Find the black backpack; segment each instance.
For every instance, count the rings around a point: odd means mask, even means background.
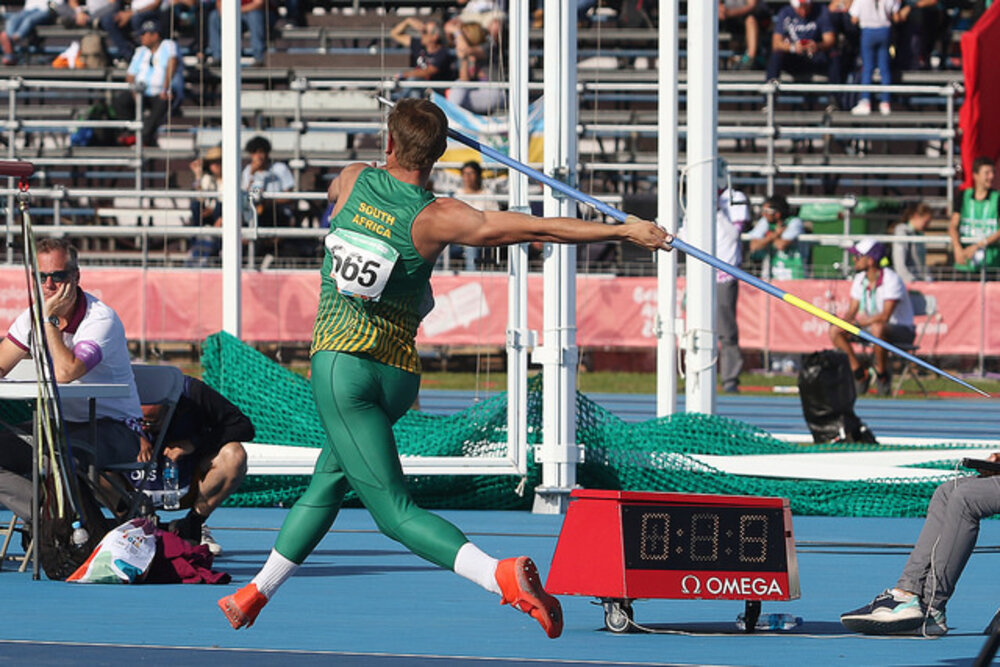
[[[72,146],[110,146],[115,145],[119,130],[115,128],[101,127],[79,127],[71,136],[70,140]],[[110,105],[102,100],[92,105],[80,116],[80,120],[113,120],[118,118]]]
[[[805,420],[816,443],[835,442],[852,442],[878,444],[871,430],[858,418],[853,409],[856,398],[856,387],[846,353],[834,350],[824,350],[805,356],[798,378],[798,387]]]
[[[84,563],[106,534],[113,526],[104,515],[86,479],[79,473],[78,478],[78,492],[81,518],[69,512],[64,517],[58,517],[55,511],[56,499],[54,484],[60,483],[52,474],[43,478],[39,533],[35,541],[40,565],[49,579],[63,581]],[[88,539],[81,545],[73,545],[73,522],[81,520],[88,533]]]

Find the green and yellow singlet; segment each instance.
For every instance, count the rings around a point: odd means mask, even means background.
[[[325,239],[324,259],[321,271],[321,291],[310,354],[321,351],[364,352],[381,363],[419,374],[420,363],[415,344],[416,329],[432,303],[430,277],[433,267],[414,248],[411,235],[412,220],[435,198],[433,194],[417,186],[401,182],[384,170],[366,167],[359,175],[345,205],[330,221],[330,233]]]

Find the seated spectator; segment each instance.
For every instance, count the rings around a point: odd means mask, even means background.
[[[840,82],[840,61],[836,49],[835,35],[827,7],[805,0],[790,0],[790,4],[780,10],[775,20],[771,54],[768,63],[767,80],[777,80],[783,70],[797,77],[812,74],[826,75],[830,82]]]
[[[159,22],[161,0],[131,0],[116,13],[113,21],[104,21],[109,25],[101,24],[118,52],[119,65],[127,64],[131,59],[136,47],[131,39],[132,35],[141,36],[141,26],[148,21],[154,21]],[[161,30],[161,36],[170,37],[166,31]]]
[[[192,52],[199,52],[202,48],[201,34],[202,30],[202,24],[207,24],[207,19],[210,11],[202,11],[203,0],[159,0],[159,21],[169,32],[167,36],[178,42],[181,35],[193,37]]]
[[[944,14],[942,10],[940,0],[907,0],[898,13],[903,26],[901,39],[897,45],[903,69],[914,70],[929,69],[931,64],[931,52],[934,44],[944,28]]]
[[[163,456],[177,462],[181,478],[190,480],[189,491],[181,498],[181,508],[190,508],[185,517],[170,522],[166,529],[191,542],[205,544],[215,556],[223,551],[205,526],[205,522],[213,511],[239,487],[246,475],[247,459],[243,444],[256,436],[253,424],[236,406],[202,381],[192,377],[185,377],[183,391],[167,428]],[[163,405],[143,406],[144,422],[148,428],[156,429]],[[148,461],[151,455],[149,440],[144,439],[139,461]]]
[[[483,195],[493,194],[483,186],[482,168],[478,161],[470,161],[463,164],[461,170],[462,184],[454,195],[455,199],[462,201],[481,211],[500,211],[500,206],[496,200],[479,198]],[[473,246],[467,246],[451,245],[448,254],[450,260],[464,260],[464,269],[468,271],[475,270],[477,261],[481,253],[481,249]]]
[[[854,0],[850,8],[851,20],[860,27],[862,66],[861,85],[872,85],[874,69],[878,68],[882,85],[887,86],[891,84],[890,49],[891,45],[891,24],[899,20],[900,0]],[[867,115],[871,113],[871,91],[863,91],[857,105],[850,110],[853,115]],[[890,95],[887,88],[880,96],[879,112],[883,115],[887,115],[891,112]]]
[[[506,14],[503,9],[502,3],[497,0],[457,0],[457,4],[462,7],[461,11],[445,23],[445,32],[449,34],[456,32],[466,23],[474,22],[479,24],[491,34],[498,34],[506,18]]]
[[[289,0],[284,3],[286,12],[284,18],[284,23],[282,27],[303,27],[307,25],[307,16],[313,3],[309,0]]]
[[[915,337],[914,316],[911,302],[905,285],[897,273],[888,267],[883,244],[866,239],[857,242],[850,249],[856,272],[851,285],[849,307],[843,319],[867,331],[872,335],[893,344],[911,344]],[[846,353],[855,379],[858,396],[867,393],[870,381],[870,375],[854,351],[850,335],[838,326],[830,325],[829,332],[834,347]],[[874,349],[874,366],[877,394],[888,397],[891,389],[887,350],[877,345]]]
[[[284,162],[270,160],[271,144],[264,136],[255,136],[248,141],[245,148],[250,157],[249,163],[244,167],[241,177],[241,188],[247,192],[258,187],[262,193],[290,192],[295,189],[294,175]],[[291,199],[263,198],[254,203],[257,214],[257,225],[265,227],[293,227],[296,221]],[[264,251],[277,256],[279,247],[285,250],[285,256],[313,256],[318,243],[310,239],[273,239],[262,241]]]
[[[266,41],[266,32],[270,17],[267,11],[265,0],[241,0],[241,28],[249,30],[250,34],[252,65],[258,66],[264,63],[267,48]],[[209,14],[208,45],[208,56],[205,63],[211,65],[221,63],[221,13],[223,0],[217,0],[216,8]]]
[[[142,430],[142,413],[131,365],[124,326],[114,310],[80,287],[80,272],[77,249],[64,239],[45,237],[37,241],[39,287],[43,300],[43,333],[52,356],[56,381],[65,383],[77,380],[84,384],[123,384],[128,386],[128,397],[96,400],[96,437],[91,435],[90,402],[87,398],[61,399],[62,413],[67,436],[79,465],[93,463],[99,471],[114,463],[128,463],[138,460]],[[13,431],[5,430],[0,433],[0,502],[26,521],[31,520],[32,474],[31,447]],[[7,375],[17,363],[29,356],[33,324],[30,311],[26,308],[10,325],[6,336],[0,343],[0,377]]]
[[[956,272],[977,272],[983,269],[1000,268],[1000,212],[998,191],[992,188],[995,177],[995,164],[993,158],[982,156],[973,161],[973,187],[956,191],[949,228],[953,251]],[[963,245],[962,237],[977,239],[968,245]]]
[[[933,216],[932,209],[926,203],[922,202],[905,208],[901,221],[896,224],[893,230],[893,234],[901,239],[892,243],[892,263],[894,268],[906,284],[918,281],[932,281],[926,262],[926,245],[922,243],[917,243],[906,241],[907,237],[922,236],[929,225]]]
[[[839,51],[841,66],[841,76],[843,81],[856,68],[860,45],[860,30],[851,20],[849,10],[852,5],[852,0],[830,0],[828,8]]]
[[[131,38],[132,33],[138,34],[142,24],[149,20],[158,19],[159,0],[136,0],[130,4],[121,0],[68,0],[63,9],[55,8],[61,17],[61,21],[68,26],[100,28],[106,33],[113,47],[115,58],[114,62],[117,67],[126,67],[131,60],[136,47]]]
[[[719,0],[719,14],[720,28],[729,32],[735,37],[741,38],[745,44],[745,50],[743,54],[733,56],[737,69],[751,69],[763,67],[759,44],[762,22],[769,20],[769,11],[765,2],[758,0]]]
[[[162,11],[163,15],[162,22],[172,21],[171,25],[175,27],[173,38],[179,41],[177,34],[184,34],[191,37],[191,41],[187,48],[191,53],[195,54],[197,60],[200,64],[204,64],[207,57],[209,42],[209,23],[216,6],[216,0],[170,0],[171,4],[170,8]]]
[[[116,50],[115,65],[122,68],[127,65],[135,49],[135,45],[120,29],[117,22],[117,18],[122,8],[122,0],[66,0],[66,4],[55,6],[60,21],[64,26],[96,29],[100,28],[106,32]]]
[[[2,63],[6,65],[15,65],[22,50],[37,26],[52,23],[56,14],[56,7],[63,5],[63,0],[26,0],[22,10],[7,15],[3,32],[0,32],[0,48],[3,52]]]
[[[206,151],[203,157],[192,162],[190,166],[195,178],[194,189],[217,192],[222,189],[222,146],[215,146]],[[212,197],[207,199],[196,199],[191,202],[192,219],[191,224],[197,226],[209,226],[218,228],[222,226],[222,204],[220,199]],[[188,266],[205,266],[210,258],[218,257],[222,243],[221,238],[217,236],[199,236],[192,241],[187,262]]]
[[[791,215],[791,209],[784,196],[774,195],[765,201],[761,210],[761,217],[749,233],[750,240],[749,249],[752,259],[762,261],[762,270],[761,277],[766,280],[783,280],[804,279],[808,255],[807,247],[797,239],[805,230],[803,222],[799,217]]]
[[[576,0],[576,5],[578,26],[583,25],[587,18],[587,14],[590,10],[598,5],[598,0]],[[536,29],[540,29],[544,27],[544,8],[545,0],[535,0],[534,4],[535,8],[532,12],[532,19],[531,28]],[[621,21],[623,7],[619,9],[619,27],[639,27]],[[638,0],[638,4],[641,6],[643,0]]]
[[[396,76],[397,80],[454,81],[453,58],[445,42],[444,33],[440,24],[435,21],[424,22],[414,17],[408,17],[391,28],[390,35],[394,41],[404,47],[410,48],[410,68]],[[406,31],[412,29],[420,32],[420,38],[416,39]]]
[[[455,49],[459,67],[458,81],[470,81],[489,82],[492,78],[490,72],[499,69],[499,50],[495,48],[495,43],[480,24],[471,22],[462,25],[455,35]],[[478,88],[456,87],[448,90],[447,96],[450,101],[477,114],[488,114],[503,109],[505,101],[504,91],[499,88]]]
[[[975,477],[962,477],[947,481],[938,486],[928,506],[925,522],[896,584],[879,595],[869,604],[841,615],[841,621],[849,630],[876,635],[910,634],[920,636],[940,636],[948,633],[945,610],[978,539],[980,521],[1000,512],[1000,487],[994,474],[982,473]],[[1000,461],[1000,452],[988,456],[989,461]]]
[[[184,87],[183,72],[176,43],[172,40],[162,38],[160,23],[154,20],[148,20],[140,26],[141,47],[137,49],[128,67],[126,81],[144,85],[142,92],[122,91],[115,96],[112,106],[118,119],[131,119],[136,113],[135,96],[140,94],[144,96],[145,115],[141,134],[144,146],[157,146],[157,132],[171,110],[178,108],[183,97]],[[134,145],[135,137],[132,133],[121,134],[118,141],[119,145]]]

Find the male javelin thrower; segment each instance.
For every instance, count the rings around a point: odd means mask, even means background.
[[[563,620],[559,601],[545,592],[534,564],[528,556],[498,560],[480,550],[453,524],[416,506],[408,493],[391,426],[409,409],[418,393],[420,364],[414,341],[418,326],[433,304],[429,280],[438,255],[450,244],[491,247],[527,242],[581,243],[625,240],[650,250],[670,249],[672,236],[651,222],[632,217],[619,226],[568,218],[540,218],[513,212],[479,211],[456,199],[435,197],[425,189],[434,165],[447,147],[447,119],[441,110],[428,100],[403,99],[389,113],[385,168],[356,163],[345,168],[329,187],[329,199],[335,203],[321,276],[321,291],[311,350],[311,379],[318,410],[327,435],[309,487],[288,514],[265,565],[249,584],[218,602],[234,629],[250,626],[278,589],[298,568],[331,527],[347,489],[353,488],[382,531],[421,557],[474,582],[536,619],[551,639],[561,635]]]

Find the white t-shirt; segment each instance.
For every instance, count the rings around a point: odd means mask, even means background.
[[[22,11],[44,11],[49,9],[49,0],[26,0]]]
[[[124,327],[115,311],[92,295],[81,291],[82,297],[63,334],[63,340],[76,357],[85,363],[89,370],[77,381],[84,384],[127,384],[130,389],[128,398],[100,398],[96,400],[96,418],[109,418],[122,421],[142,418],[142,412],[131,364]],[[25,309],[10,327],[6,337],[23,350],[30,350],[31,312]],[[62,399],[63,418],[71,422],[89,422],[89,399]]]
[[[112,4],[112,0],[86,0],[85,7],[87,14],[93,17],[99,12]]]
[[[893,14],[899,11],[901,6],[900,0],[854,0],[849,10],[849,15],[853,18],[857,18],[860,27],[866,29],[885,28],[891,26]]]
[[[288,166],[282,162],[271,162],[267,169],[251,173],[249,164],[244,168],[241,177],[241,186],[242,190],[248,190],[254,185],[260,185],[262,192],[284,192],[292,190],[295,185],[294,177]]]
[[[750,212],[749,201],[744,193],[730,189],[726,189],[719,195],[716,222],[716,257],[739,268],[742,259],[740,236],[744,227],[750,221]],[[725,283],[736,279],[732,276],[725,272],[716,270],[716,278],[718,283]]]
[[[162,3],[161,0],[132,0],[131,5],[131,10],[136,13],[153,11],[161,6],[161,4],[165,4],[170,5],[167,3]]]
[[[886,267],[881,269],[879,279],[874,287],[870,285],[866,272],[857,273],[852,282],[850,293],[850,298],[859,302],[859,314],[874,315],[883,311],[885,301],[894,299],[898,302],[890,317],[889,324],[910,327],[914,327],[914,318],[913,309],[904,283],[895,271],[890,268]]]
[[[727,189],[719,194],[717,204],[715,254],[717,258],[737,267],[741,264],[742,258],[740,237],[744,226],[750,219],[750,212],[749,201],[743,192]],[[723,271],[716,270],[716,279],[718,283],[725,283],[736,279],[732,276]],[[677,236],[683,240],[689,240],[687,229],[689,221],[685,219],[682,226],[678,231]]]

